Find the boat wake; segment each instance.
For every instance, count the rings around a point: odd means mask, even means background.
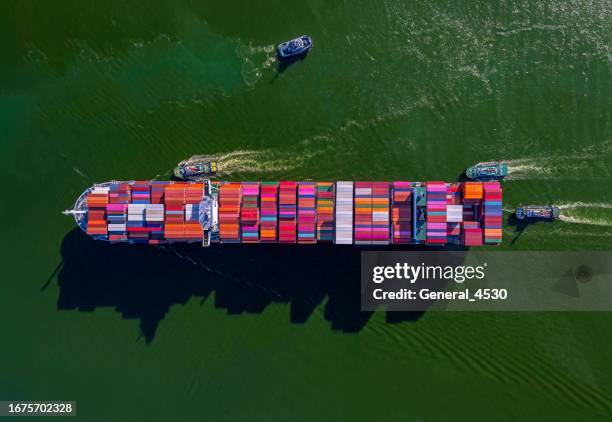
[[[507,180],[544,180],[567,179],[587,179],[600,178],[603,176],[601,171],[606,171],[604,166],[597,166],[595,160],[597,156],[579,155],[568,155],[566,156],[533,158],[529,158],[514,160],[508,160],[508,173]]]
[[[187,165],[203,161],[216,161],[218,164],[218,176],[229,176],[237,174],[274,174],[290,172],[302,166],[309,160],[315,157],[318,153],[310,152],[286,152],[266,149],[264,150],[238,150],[225,153],[220,153],[208,155],[195,155],[179,164]]]
[[[576,202],[555,204],[561,210],[561,214],[559,220],[567,223],[606,227],[612,227],[612,203],[595,203],[578,201]],[[503,212],[513,214],[515,210],[504,206]]]
[[[229,175],[237,173],[257,173],[255,174],[289,171],[297,167],[298,163],[292,160],[288,157],[282,157],[273,158],[279,154],[274,154],[268,150],[253,151],[251,150],[240,150],[228,153],[215,155],[214,157],[218,162],[220,175]]]
[[[569,203],[558,205],[559,209],[564,210],[570,210],[584,208],[591,208],[608,209],[612,209],[612,204],[608,203],[591,203],[578,201],[578,202]]]
[[[562,215],[558,218],[562,221],[567,223],[580,224],[599,226],[612,227],[612,221],[607,221],[595,219],[575,217],[566,215]]]
[[[590,225],[597,226],[612,227],[612,203],[591,203],[578,201],[576,202],[557,205],[561,211],[559,219],[564,222],[568,223]],[[588,213],[592,215],[585,215]]]
[[[507,161],[508,165],[508,173],[507,180],[512,180],[529,179],[537,177],[543,177],[549,173],[549,168],[545,167],[546,166],[536,164],[535,159],[522,159],[518,160],[511,160]]]
[[[276,61],[275,49],[275,45],[257,46],[240,44],[236,49],[236,54],[242,61],[242,65],[241,74],[245,83],[249,86],[254,86],[261,78],[266,69],[271,69]]]
[[[537,180],[574,179],[579,180],[608,178],[611,174],[605,159],[612,150],[612,141],[609,140],[601,144],[593,145],[578,152],[562,155],[558,155],[535,157],[531,157],[507,160],[502,160],[508,163],[508,173],[507,180]]]

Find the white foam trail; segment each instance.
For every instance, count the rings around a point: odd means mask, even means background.
[[[532,157],[504,160],[508,165],[508,180],[535,179],[568,179],[575,178],[578,174],[582,180],[602,175],[607,176],[609,173],[604,162],[602,162],[602,157],[611,150],[612,141],[606,140],[600,144],[588,146],[580,151],[563,155],[559,155]]]
[[[564,222],[568,223],[581,224],[592,225],[599,226],[612,227],[612,223],[607,221],[576,217],[565,215],[560,215],[559,219]]]
[[[507,179],[512,180],[530,179],[537,178],[541,178],[545,176],[549,177],[551,173],[551,169],[547,162],[548,158],[521,158],[523,159],[504,160],[508,165],[508,174]]]
[[[586,237],[595,237],[599,238],[606,237],[612,237],[612,233],[605,233],[607,232],[602,233],[600,229],[598,232],[587,232],[583,229],[580,231],[570,231],[572,230],[566,231],[565,230],[559,231],[555,231],[554,236],[563,236]]]
[[[588,160],[595,158],[593,156],[581,155],[567,155],[565,156],[528,158],[509,160],[505,160],[508,165],[508,180],[535,179],[550,179],[561,178],[565,176],[569,176],[574,172],[582,172],[590,167]],[[573,165],[570,167],[564,162],[572,160]]]
[[[497,34],[505,37],[527,31],[533,31],[537,30],[544,31],[556,31],[565,29],[568,27],[565,25],[532,25],[532,26],[520,28],[515,29],[506,31],[498,31]]]
[[[509,168],[509,174],[511,175],[517,173],[517,174],[529,172],[549,172],[549,169],[540,165],[533,164],[529,164],[525,163],[523,164],[508,162]]]
[[[558,204],[558,206],[562,213],[559,220],[569,223],[590,225],[612,227],[612,221],[594,218],[590,218],[582,216],[571,215],[571,211],[585,210],[590,209],[608,210],[612,209],[612,203],[594,203],[578,201],[576,202]]]
[[[254,46],[250,44],[249,45],[239,44],[236,49],[236,55],[242,59],[242,67],[241,74],[246,85],[250,87],[254,86],[262,77],[264,69],[270,69],[276,61],[276,57],[274,53],[275,49],[275,45]]]
[[[194,163],[200,161],[213,160],[218,162],[219,169],[218,174],[221,176],[225,176],[238,173],[244,173],[259,174],[290,171],[302,166],[305,162],[316,156],[319,152],[305,152],[289,151],[283,152],[267,150],[238,150],[225,153],[219,153],[208,155],[195,155],[179,164]]]
[[[274,153],[268,150],[254,151],[248,151],[241,150],[215,156],[214,157],[219,163],[219,173],[227,175],[234,173],[260,173],[291,170],[297,167],[297,162],[293,162],[289,159],[274,159]]]
[[[591,208],[608,209],[612,209],[612,203],[590,203],[578,201],[579,202],[567,203],[558,205],[559,209],[564,210],[572,210],[580,208]]]
[[[564,203],[556,205],[563,212],[558,219],[567,223],[591,225],[598,226],[612,227],[612,221],[608,221],[600,219],[594,219],[585,217],[581,217],[573,215],[569,215],[568,211],[584,209],[612,209],[612,203],[593,203],[579,201],[575,202],[569,203]],[[503,212],[514,213],[514,209],[503,208]]]

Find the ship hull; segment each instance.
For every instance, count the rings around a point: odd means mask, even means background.
[[[182,242],[209,245],[213,243],[259,243],[365,245],[418,244],[441,246],[448,244],[471,246],[496,245],[502,242],[502,191],[499,182],[347,182],[232,182],[206,180],[200,182],[115,181],[95,185],[85,190],[75,203],[73,213],[80,228],[95,239],[117,243],[161,244]]]

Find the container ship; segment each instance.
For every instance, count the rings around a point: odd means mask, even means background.
[[[499,182],[389,182],[343,181],[331,182],[291,181],[269,182],[228,182],[205,179],[199,182],[169,181],[113,181],[94,185],[83,192],[76,201],[72,209],[63,213],[74,216],[77,224],[84,232],[96,239],[112,242],[142,243],[155,245],[182,242],[196,242],[208,247],[212,243],[249,243],[368,245],[421,244],[438,246],[449,244],[470,246],[497,245],[502,242],[502,190]]]

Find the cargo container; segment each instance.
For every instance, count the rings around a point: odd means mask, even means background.
[[[296,196],[297,182],[281,181],[279,188],[279,205],[278,209],[279,219],[279,243],[296,243],[297,211],[297,200]]]
[[[316,212],[317,220],[317,242],[333,242],[334,238],[334,183],[330,182],[317,182],[316,192],[317,198],[317,208]]]
[[[268,243],[273,243],[277,241],[278,213],[278,182],[262,182],[261,189],[260,216],[260,234],[261,242]]]
[[[205,180],[201,182],[119,181],[97,184],[85,190],[68,214],[73,215],[80,228],[95,239],[118,242],[158,244],[180,242],[197,242],[207,246],[213,243],[269,243],[306,244],[325,243],[366,245],[409,244],[441,245],[454,244],[473,246],[501,244],[502,238],[502,190],[499,182],[418,182],[396,181],[392,182],[344,181],[298,182],[292,181],[270,182],[226,182]]]
[[[316,243],[315,229],[316,221],[316,210],[315,206],[316,196],[316,183],[312,182],[300,182],[298,186],[298,243],[302,243],[307,244]]]
[[[353,216],[354,212],[353,207],[354,189],[353,182],[345,181],[336,182],[336,200],[335,223],[335,244],[353,244]]]

